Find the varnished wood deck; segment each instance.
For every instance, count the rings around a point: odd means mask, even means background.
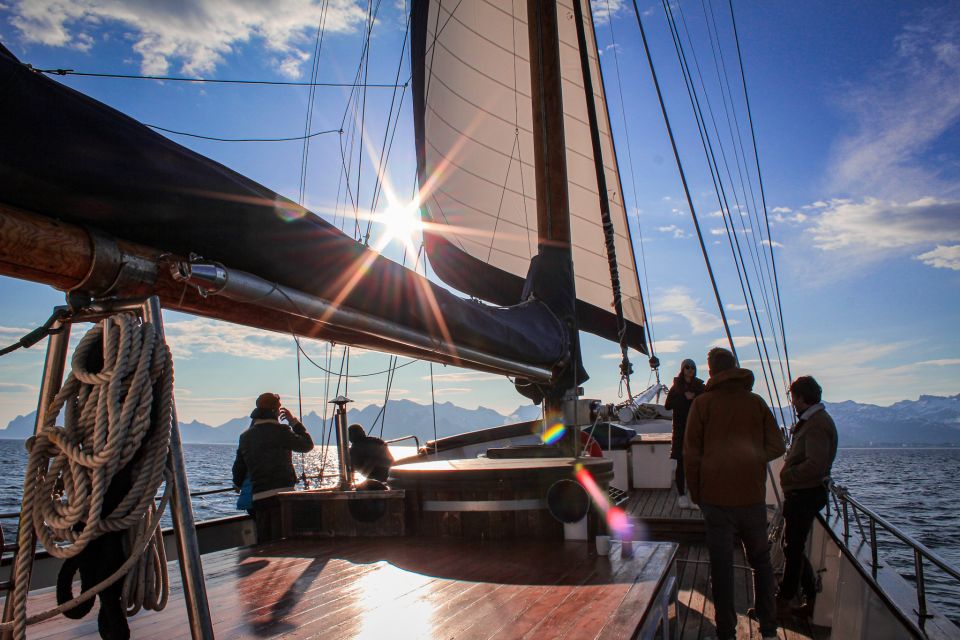
[[[217,638],[406,638],[628,638],[640,623],[646,601],[650,600],[676,549],[670,544],[638,543],[634,560],[622,560],[618,553],[599,559],[587,543],[487,542],[441,539],[354,539],[311,542],[291,541],[244,549],[234,549],[204,556],[206,583]],[[130,620],[132,638],[190,638],[190,633],[175,563],[170,566],[173,585],[170,604],[163,612],[142,612]],[[28,638],[98,638],[95,612],[80,621],[55,619],[29,629]],[[30,599],[29,611],[36,612],[52,604],[53,594],[48,591]]]
[[[714,614],[710,582],[709,554],[703,542],[704,526],[700,511],[696,509],[680,509],[677,505],[677,491],[673,488],[638,490],[633,491],[625,507],[635,520],[643,524],[643,530],[652,539],[681,541],[675,561],[678,586],[678,602],[671,624],[679,640],[696,640],[715,635]],[[746,610],[753,605],[753,578],[742,551],[735,553],[736,579],[735,605],[738,615],[737,640],[761,639],[757,622],[746,617]],[[792,619],[782,621],[778,636],[783,640],[793,640],[829,638],[829,629],[814,627],[807,622]]]

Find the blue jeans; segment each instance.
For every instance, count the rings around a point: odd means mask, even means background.
[[[761,635],[776,635],[775,581],[770,556],[770,546],[767,535],[767,517],[766,506],[762,504],[740,507],[728,507],[700,504],[706,526],[706,538],[711,564],[712,592],[715,609],[715,622],[719,638],[735,638],[737,621],[734,600],[734,579],[733,556],[734,546],[737,536],[742,542],[746,558],[754,572],[754,599]]]

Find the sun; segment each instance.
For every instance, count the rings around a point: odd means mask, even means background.
[[[376,245],[376,250],[381,251],[392,241],[399,243],[410,257],[415,257],[417,252],[415,243],[423,229],[423,224],[420,216],[419,203],[416,199],[406,203],[393,203],[384,210],[374,216],[374,222],[382,226],[383,232]]]

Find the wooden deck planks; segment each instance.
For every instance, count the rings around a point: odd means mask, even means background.
[[[671,623],[677,631],[676,636],[679,640],[698,640],[715,635],[714,613],[710,580],[709,553],[704,545],[681,544],[677,553],[678,599]],[[735,570],[735,603],[738,621],[736,633],[737,640],[757,640],[761,638],[758,623],[746,617],[746,610],[753,605],[753,582],[752,573],[741,550],[737,551],[734,558]],[[814,626],[805,621],[790,618],[779,622],[778,637],[782,640],[825,640],[830,637],[830,629]]]
[[[613,637],[630,636],[629,626],[638,624],[647,599],[669,567],[675,547],[668,544],[637,543],[636,559],[598,558],[587,543],[481,542],[459,540],[395,538],[287,542],[215,553],[204,557],[206,584],[217,638],[362,638],[487,638],[546,637],[568,638],[597,637],[603,629],[612,629]],[[171,599],[165,612],[142,612],[130,620],[132,637],[170,639],[191,637],[176,565],[171,563]],[[28,638],[98,638],[95,612],[79,622],[57,618],[28,629]],[[47,590],[30,598],[29,610],[36,613],[53,603],[53,594]]]

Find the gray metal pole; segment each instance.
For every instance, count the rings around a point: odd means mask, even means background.
[[[353,469],[350,461],[346,404],[353,401],[341,394],[329,402],[336,405],[335,422],[335,431],[338,454],[340,481],[339,490],[352,490],[354,486]]]
[[[171,505],[172,515],[179,557],[179,563],[192,639],[197,640],[211,640],[215,638],[205,586],[201,557],[198,543],[192,506],[175,403],[171,415],[170,459],[174,477],[174,484]],[[164,334],[162,312],[158,296],[152,296],[143,305],[143,318],[153,324],[159,337],[163,340]]]
[[[50,402],[59,391],[62,385],[72,324],[58,320],[51,326],[52,330],[57,331],[49,337],[37,408],[34,435],[38,432],[46,419]],[[16,554],[26,553],[30,556],[29,571],[26,578],[29,585],[31,577],[34,552],[35,540],[31,522],[25,522],[22,511],[19,522],[19,528],[29,527],[31,531],[29,548],[17,549]],[[13,588],[8,593],[5,603],[3,615],[4,623],[13,619]],[[11,628],[3,633],[3,640],[9,640],[13,638],[13,632]]]

